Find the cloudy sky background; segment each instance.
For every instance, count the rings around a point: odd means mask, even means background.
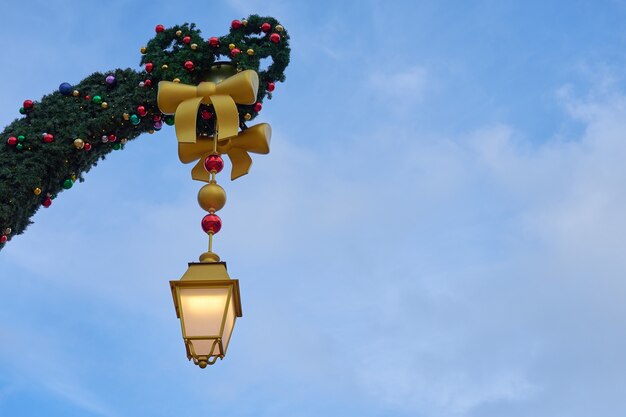
[[[626,416],[626,255],[626,80],[626,3],[618,1],[581,2],[295,1],[156,2],[5,0],[0,25],[3,53],[0,123],[9,124],[25,98],[37,99],[65,81],[75,83],[93,72],[138,65],[140,47],[154,35],[154,25],[196,22],[206,38],[226,33],[230,20],[255,13],[277,17],[291,33],[293,53],[285,84],[280,84],[258,120],[271,123],[274,131],[270,156],[255,156],[251,174],[233,183],[220,176],[229,198],[215,247],[241,285],[244,316],[237,324],[226,359],[203,371],[188,363],[168,287],[206,247],[195,196],[201,184],[190,181],[188,167],[178,163],[173,128],[139,138],[95,168],[82,183],[61,194],[50,209],[39,211],[27,232],[11,241],[0,256],[0,416],[99,416],[110,417],[194,415],[285,417],[341,416],[412,417],[619,417]]]

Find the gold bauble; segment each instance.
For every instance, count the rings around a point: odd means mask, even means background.
[[[109,106],[107,102],[103,102],[102,101],[101,106],[103,109],[108,109]]]
[[[172,81],[175,83],[180,83],[181,80],[178,78],[174,78]]]
[[[284,29],[285,28],[281,25],[277,25],[276,24],[275,29],[278,32],[282,32]]]
[[[252,116],[251,115],[250,113],[246,113],[244,116],[245,121],[246,120],[250,120]]]
[[[155,131],[151,129],[149,130],[148,131],[149,134],[154,134],[155,132]]]
[[[41,188],[37,187],[33,190],[33,193],[38,196],[39,195],[40,195],[42,191]]]
[[[74,140],[73,144],[76,149],[83,149],[85,144],[84,145],[84,141],[80,138],[78,138]]]
[[[251,48],[249,49],[247,49],[247,54],[251,56],[254,55],[255,51]]]
[[[122,138],[120,141],[121,144],[126,144],[127,142],[127,138]]]
[[[180,37],[182,35],[182,31],[181,30],[177,30],[175,33],[177,37],[178,36]]]
[[[242,23],[243,26],[247,26],[248,22],[246,19],[242,19],[241,23]]]
[[[190,46],[190,47],[192,50],[196,50],[198,47],[199,46],[195,43],[192,43]]]
[[[73,90],[72,96],[73,95],[74,97],[78,97],[80,94],[81,93],[77,90]]]
[[[161,70],[166,70],[168,69],[168,65],[167,64],[163,64],[161,68],[163,69]]]
[[[230,50],[234,49],[236,46],[235,44],[231,43],[232,44],[228,44],[230,45],[228,46]]]
[[[201,207],[205,210],[209,212],[213,212],[218,211],[223,208],[226,202],[226,193],[222,187],[215,183],[210,183],[205,185],[199,190],[198,197],[198,202]]]
[[[127,113],[123,113],[123,118],[124,120],[128,120],[130,119],[130,115]]]
[[[146,54],[147,50],[148,49],[144,46],[145,47],[141,47],[140,50],[141,54]]]
[[[78,177],[74,174],[72,174],[71,177],[72,181],[73,181],[75,182],[77,178]]]
[[[6,235],[10,235],[12,233],[12,229],[11,228],[7,228],[4,230],[4,234]]]

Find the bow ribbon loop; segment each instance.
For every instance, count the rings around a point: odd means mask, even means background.
[[[217,139],[217,154],[227,154],[232,163],[231,180],[238,178],[248,173],[252,164],[252,159],[248,153],[266,154],[269,153],[269,145],[271,137],[271,126],[265,122],[251,127],[233,137]],[[178,147],[179,158],[182,163],[189,163],[198,160],[192,171],[192,178],[199,181],[210,182],[210,175],[204,167],[204,158],[212,154],[214,150],[215,137],[198,137],[196,143],[187,143],[179,142]]]
[[[239,128],[239,116],[237,104],[254,104],[256,101],[259,82],[258,75],[254,70],[247,70],[236,74],[218,83],[208,82],[202,82],[197,86],[183,84],[166,81],[159,82],[157,101],[159,109],[165,114],[175,114],[175,122],[176,132],[179,143],[196,143],[196,132],[197,114],[200,104],[212,104],[215,110],[216,119],[219,127],[217,134],[218,140],[236,136]]]

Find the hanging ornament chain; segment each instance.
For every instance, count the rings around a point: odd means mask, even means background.
[[[207,156],[204,160],[204,167],[210,175],[210,179],[209,183],[203,186],[198,193],[198,202],[201,207],[209,213],[203,217],[201,224],[203,231],[209,235],[208,251],[200,255],[200,262],[220,262],[220,257],[212,251],[213,236],[221,230],[222,224],[220,217],[215,213],[225,206],[226,198],[226,194],[223,188],[216,183],[216,175],[223,169],[224,165],[223,160],[217,151],[218,131],[218,124],[216,119],[215,124],[215,133],[213,139],[213,153]]]

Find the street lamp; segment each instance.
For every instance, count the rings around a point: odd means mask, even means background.
[[[170,281],[171,289],[177,316],[180,321],[188,358],[201,368],[214,364],[218,358],[222,359],[225,355],[235,323],[237,317],[242,317],[240,296],[238,280],[229,278],[225,262],[202,262],[200,263],[190,263],[188,269],[179,281]]]

